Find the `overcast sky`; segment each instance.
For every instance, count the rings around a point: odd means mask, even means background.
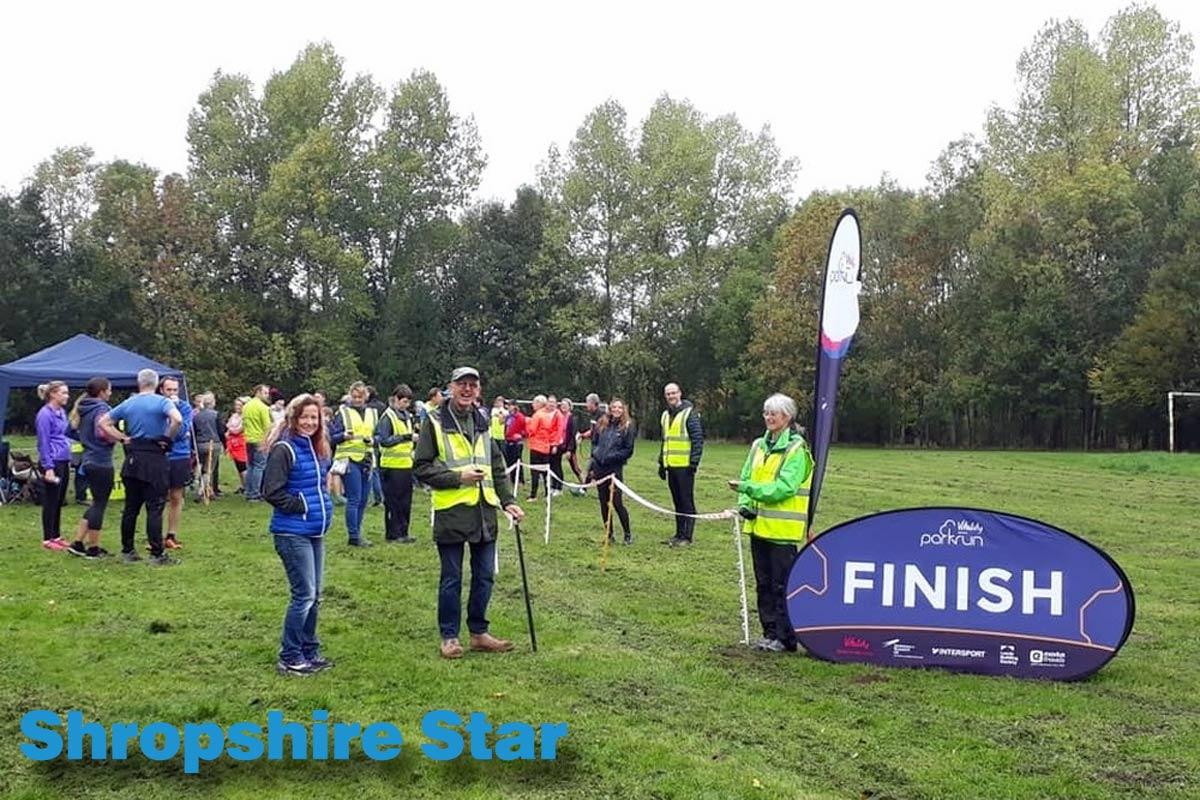
[[[990,104],[1010,105],[1015,95],[1015,60],[1049,17],[1076,17],[1095,35],[1124,3],[1065,0],[971,3],[654,2],[379,2],[240,2],[168,3],[158,2],[6,3],[0,34],[0,187],[13,192],[56,147],[87,143],[101,161],[119,158],[143,162],[165,172],[187,169],[186,118],[216,70],[246,74],[259,89],[272,72],[285,70],[308,41],[329,40],[344,59],[348,74],[367,72],[389,89],[417,68],[431,69],[447,89],[454,111],[475,116],[488,160],[479,197],[508,199],[522,182],[530,181],[551,142],[565,146],[589,110],[610,97],[623,103],[632,122],[641,120],[660,93],[691,100],[706,116],[733,112],[752,130],[769,123],[783,151],[801,162],[794,190],[798,198],[815,189],[874,184],[885,171],[905,186],[920,187],[930,163],[950,140],[979,131]],[[1200,29],[1200,2],[1157,2],[1157,8],[1194,37]]]

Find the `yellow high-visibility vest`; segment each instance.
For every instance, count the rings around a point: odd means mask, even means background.
[[[352,461],[359,462],[363,461],[371,451],[370,447],[364,442],[365,438],[372,437],[378,421],[377,411],[373,408],[367,407],[360,409],[355,409],[348,406],[342,406],[339,411],[345,432],[351,437],[337,445],[337,453],[339,457],[345,457]]]
[[[804,542],[806,538],[809,495],[814,470],[810,466],[805,480],[793,495],[775,504],[757,504],[754,508],[758,517],[742,521],[742,532],[764,539],[787,542]],[[764,440],[760,438],[752,445],[754,454],[751,469],[750,480],[757,482],[770,482],[776,480],[787,462],[794,458],[811,458],[805,441],[799,436],[783,451],[775,450],[766,454]]]
[[[431,414],[428,418],[431,434],[436,440],[438,456],[450,470],[461,473],[476,468],[484,470],[485,478],[478,484],[465,484],[459,487],[444,489],[432,489],[432,503],[435,511],[444,510],[456,505],[477,506],[481,495],[488,505],[499,508],[500,501],[494,485],[492,471],[492,441],[490,437],[476,430],[473,442],[468,442],[466,436],[457,430],[447,430],[441,424],[437,414]]]
[[[497,413],[493,413],[491,416],[490,426],[491,438],[496,441],[503,442],[505,438],[505,422],[503,412]]]
[[[386,469],[412,469],[414,444],[410,440],[388,447],[381,447],[380,467]],[[391,420],[392,431],[394,436],[412,434],[412,427],[409,420],[402,419],[394,409],[388,408],[383,415]]]
[[[663,442],[661,465],[665,467],[689,467],[691,444],[686,425],[692,406],[687,406],[671,420],[669,409],[663,412],[661,419]]]
[[[84,446],[82,442],[77,440],[69,440],[69,452],[74,455],[78,455],[84,453]]]

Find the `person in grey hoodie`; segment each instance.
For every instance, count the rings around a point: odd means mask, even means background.
[[[86,510],[76,530],[73,541],[67,549],[70,554],[92,559],[108,556],[109,552],[98,546],[105,512],[114,484],[113,443],[97,424],[100,418],[111,410],[108,401],[111,395],[111,384],[107,378],[95,377],[88,381],[85,394],[80,397],[70,415],[70,422],[84,448],[79,471],[87,476],[92,495],[92,503]]]

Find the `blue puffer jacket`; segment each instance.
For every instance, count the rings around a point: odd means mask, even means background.
[[[333,518],[332,501],[326,489],[326,481],[330,465],[330,460],[318,458],[311,440],[306,436],[290,435],[276,442],[269,453],[262,488],[263,496],[274,508],[269,528],[272,533],[311,536],[320,536],[328,532]]]

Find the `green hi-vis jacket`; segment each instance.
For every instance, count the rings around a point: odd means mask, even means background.
[[[756,518],[743,520],[742,533],[773,541],[802,543],[806,540],[809,493],[813,472],[813,460],[807,444],[801,435],[789,428],[780,433],[774,442],[768,443],[767,435],[755,440],[741,472],[739,488],[739,506],[756,511]]]

